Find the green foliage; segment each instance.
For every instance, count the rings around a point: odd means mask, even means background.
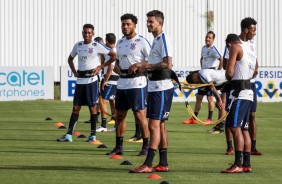
[[[48,101],[25,101],[23,102],[0,102],[0,178],[2,184],[19,183],[23,184],[42,183],[50,184],[67,183],[89,183],[102,184],[106,183],[135,184],[157,184],[164,180],[174,184],[201,183],[278,183],[282,182],[281,154],[282,150],[281,135],[282,125],[280,119],[281,103],[260,103],[258,108],[257,117],[258,136],[257,146],[259,150],[263,152],[263,156],[252,156],[251,161],[254,173],[244,174],[221,174],[220,171],[227,168],[234,160],[234,156],[224,155],[226,148],[225,135],[210,135],[206,132],[212,127],[197,125],[183,125],[181,121],[188,118],[184,103],[174,103],[167,126],[169,137],[168,159],[171,171],[166,173],[157,173],[163,178],[159,179],[147,179],[148,174],[134,174],[128,173],[129,169],[138,166],[144,162],[145,158],[136,156],[141,148],[141,143],[124,143],[125,154],[123,158],[134,164],[130,166],[119,165],[123,161],[110,159],[104,154],[112,149],[115,143],[115,133],[98,133],[97,138],[109,147],[102,149],[83,141],[87,140],[74,137],[74,143],[59,143],[55,140],[67,132],[58,128],[53,125],[59,121],[67,126],[72,106],[72,102]],[[85,106],[81,112],[76,130],[88,136],[90,125],[82,122],[89,119],[89,111]],[[131,110],[128,113],[126,139],[134,135],[134,121]],[[204,103],[199,117],[205,119],[207,115],[207,104]],[[157,153],[153,164],[158,164],[159,158]],[[44,121],[48,117],[52,117],[52,121]],[[108,125],[110,129],[113,125]]]

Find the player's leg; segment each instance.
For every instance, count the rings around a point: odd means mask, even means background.
[[[78,119],[80,110],[82,105],[86,103],[85,100],[86,102],[84,95],[85,95],[85,91],[86,85],[82,84],[77,84],[75,88],[75,92],[73,100],[73,107],[71,117],[70,117],[68,129],[66,134],[61,138],[57,139],[58,142],[72,142],[72,134],[73,132]]]
[[[125,90],[117,89],[116,94],[116,101],[115,105],[116,111],[116,143],[115,148],[110,152],[106,154],[109,155],[113,155],[117,154],[119,155],[123,154],[123,142],[124,136],[126,129],[126,118],[128,110],[130,107],[130,103],[128,102],[128,98],[126,92],[128,90]]]
[[[208,108],[209,112],[208,110],[208,117],[206,121],[206,123],[208,123],[212,121],[212,118],[215,106],[213,94],[212,96],[211,92],[210,90],[207,94]]]

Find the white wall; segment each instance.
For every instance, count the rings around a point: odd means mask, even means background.
[[[111,32],[115,33],[119,39],[122,35],[120,28],[120,16],[125,13],[132,13],[138,16],[139,21],[137,27],[138,33],[148,38],[150,42],[154,38],[147,32],[146,23],[146,13],[151,10],[156,9],[163,11],[165,15],[165,22],[164,29],[167,34],[171,36],[174,44],[174,66],[189,67],[198,67],[201,47],[204,45],[204,38],[207,31],[205,14],[207,10],[207,2],[210,10],[214,12],[214,23],[212,29],[217,33],[215,44],[223,53],[224,45],[224,40],[227,34],[231,32],[239,33],[240,29],[240,20],[247,16],[253,16],[258,22],[258,34],[256,38],[257,42],[260,61],[262,66],[282,66],[280,61],[281,55],[281,46],[277,43],[282,43],[281,37],[278,33],[282,32],[281,25],[281,13],[277,10],[282,9],[282,3],[278,0],[0,0],[0,19],[1,23],[0,38],[0,66],[53,66],[55,71],[55,80],[59,82],[59,66],[67,66],[67,58],[74,44],[82,39],[81,32],[84,23],[92,23],[95,27],[96,36],[105,37],[106,33]]]

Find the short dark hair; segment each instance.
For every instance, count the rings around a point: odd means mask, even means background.
[[[100,37],[95,37],[94,40],[101,43],[103,42],[103,39]]]
[[[252,25],[256,25],[257,24],[256,20],[250,17],[248,17],[244,18],[241,22],[241,31],[243,32],[244,29],[248,28]]]
[[[198,70],[196,71],[192,71],[186,76],[186,80],[188,83],[189,84],[193,84],[194,83],[193,80],[193,75],[194,73],[198,73],[200,71]]]
[[[106,36],[106,41],[111,44],[115,44],[116,42],[116,37],[114,33],[107,33]]]
[[[237,34],[231,33],[232,34],[228,34],[225,41],[226,41],[226,45],[234,41],[235,41],[239,40],[239,36]]]
[[[213,31],[209,31],[208,30],[207,35],[210,34],[212,34],[214,39],[216,35],[215,34]]]
[[[125,14],[120,17],[121,21],[128,19],[131,19],[133,23],[137,24],[138,20],[138,19],[135,15],[128,13]]]
[[[162,12],[158,10],[153,10],[149,12],[145,15],[148,17],[154,16],[155,18],[160,20],[161,25],[163,25],[164,21],[164,16],[163,12]]]
[[[94,26],[91,24],[84,24],[83,29],[88,28],[92,29],[94,32]]]

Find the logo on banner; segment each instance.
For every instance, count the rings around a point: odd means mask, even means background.
[[[18,99],[22,99],[22,97],[41,97],[45,96],[45,90],[43,89],[45,86],[45,71],[43,70],[32,71],[22,70],[15,70],[17,71],[0,72],[0,98],[4,97],[6,99],[11,99],[15,98]]]
[[[257,95],[258,97],[269,98],[271,99],[275,97],[276,98],[282,97],[282,93],[279,93],[279,88],[280,88],[281,91],[282,89],[282,82],[280,82],[280,86],[279,87],[278,89],[274,82],[275,81],[268,81],[266,85],[264,87],[260,81],[256,81],[256,89]]]

